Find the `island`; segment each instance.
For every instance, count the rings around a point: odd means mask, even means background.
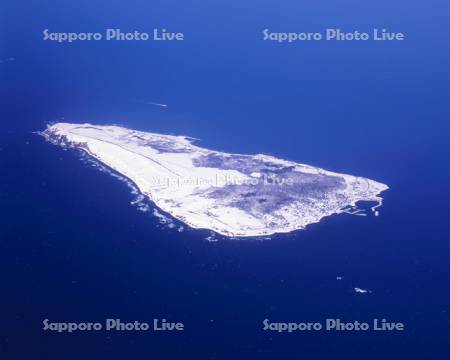
[[[195,145],[195,139],[185,136],[165,135],[134,130],[119,126],[63,123],[50,124],[41,134],[49,141],[60,146],[80,149],[111,169],[132,181],[143,195],[149,198],[160,209],[194,229],[208,229],[228,237],[257,237],[290,232],[301,229],[328,216],[345,212],[364,215],[356,206],[359,201],[376,202],[372,209],[378,215],[376,208],[382,204],[383,198],[379,195],[389,187],[385,184],[362,177],[328,171],[320,168],[261,154],[253,155],[235,154],[212,150]]]

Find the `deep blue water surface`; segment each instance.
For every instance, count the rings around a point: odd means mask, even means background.
[[[448,359],[450,330],[449,141],[449,3],[443,0],[357,1],[350,0],[314,2],[282,1],[111,1],[31,2],[6,0],[1,4],[0,67],[0,265],[1,283],[0,359],[254,359],[284,358],[305,359]],[[230,152],[266,153],[344,173],[364,176],[390,185],[379,217],[333,216],[302,231],[264,241],[205,241],[207,232],[189,230],[182,233],[159,226],[157,219],[129,205],[134,197],[125,184],[81,161],[78,153],[52,146],[33,133],[50,122],[63,120],[69,122],[114,123],[146,131],[187,135],[199,138],[202,146]],[[180,334],[126,333],[87,333],[59,334],[42,332],[42,321],[102,321],[108,317],[144,321],[160,318],[185,322],[186,330]],[[277,334],[262,331],[262,319],[323,322],[327,318],[367,321],[378,317],[405,323],[406,329],[403,333],[311,333]],[[313,42],[287,45],[261,41],[263,28],[284,31],[320,31],[328,27],[365,31],[378,27],[407,33],[405,42]],[[150,31],[155,27],[186,33],[184,43],[100,42],[61,44],[42,41],[42,31],[98,31],[117,26],[125,31]],[[168,103],[167,109],[141,103],[147,101]],[[371,294],[355,294],[353,287],[372,289]]]

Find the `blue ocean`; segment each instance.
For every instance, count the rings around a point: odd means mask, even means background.
[[[0,49],[0,266],[1,280],[0,359],[358,359],[450,359],[450,219],[449,102],[450,92],[449,2],[441,0],[386,1],[258,1],[144,0],[121,1],[79,0],[71,2],[6,0],[0,5],[1,22]],[[78,152],[53,146],[36,133],[54,121],[118,125],[143,131],[191,136],[203,147],[234,153],[253,154],[262,153],[347,174],[366,177],[389,185],[379,216],[335,215],[302,230],[264,240],[208,239],[208,230],[168,228],[155,216],[131,204],[137,196],[123,181],[100,170]],[[263,40],[263,29],[275,32],[322,32],[328,28],[371,33],[374,28],[405,33],[404,41],[299,41],[292,43]],[[184,33],[184,41],[75,41],[71,43],[44,40],[43,32],[102,32],[109,28],[150,33],[155,28]],[[184,331],[75,331],[71,333],[44,330],[43,322],[103,322],[108,318],[152,323],[154,318],[184,323]],[[264,319],[274,323],[325,322],[327,318],[371,323],[375,319],[404,324],[404,331],[311,331],[281,332],[264,330]]]

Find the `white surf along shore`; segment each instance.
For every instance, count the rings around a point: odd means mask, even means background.
[[[55,123],[41,133],[48,141],[61,146],[81,149],[102,163],[131,180],[139,188],[140,192],[154,202],[159,208],[193,228],[209,229],[222,235],[232,237],[251,237],[285,233],[304,228],[309,224],[318,222],[324,217],[344,212],[363,215],[356,207],[357,201],[374,201],[378,204],[372,207],[376,216],[383,200],[380,194],[387,189],[387,185],[365,178],[332,172],[319,168],[260,154],[256,155],[231,154],[207,149],[194,145],[189,137],[156,134],[128,129],[123,127],[86,124]]]

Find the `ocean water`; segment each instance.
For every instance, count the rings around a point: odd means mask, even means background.
[[[364,4],[354,1],[312,3],[284,2],[193,1],[109,2],[83,0],[71,3],[6,1],[2,6],[0,109],[0,268],[2,276],[0,342],[0,359],[151,358],[223,359],[284,358],[448,359],[450,327],[449,156],[449,88],[448,3],[443,1],[378,1]],[[127,185],[109,174],[98,170],[77,152],[52,146],[35,133],[52,121],[112,123],[146,131],[186,135],[198,138],[201,146],[229,152],[267,154],[383,182],[390,186],[378,217],[332,216],[304,230],[262,241],[220,239],[207,242],[208,231],[170,229],[149,212],[142,212],[130,203],[137,197]],[[404,42],[311,42],[291,45],[263,42],[262,30],[287,31],[319,31],[328,27],[365,31],[379,26],[408,34]],[[109,27],[150,32],[154,27],[186,33],[183,43],[107,42],[52,43],[41,40],[43,28],[52,31],[102,31]],[[100,332],[52,333],[42,331],[43,319],[54,321],[102,321],[106,318],[150,322],[155,318],[184,322],[186,331],[179,333]],[[307,332],[287,334],[262,331],[265,318],[275,322],[323,322],[326,318],[370,322],[376,318],[405,323],[404,332]],[[354,287],[372,290],[367,294],[355,294]],[[165,103],[167,108],[149,105],[144,102]]]

